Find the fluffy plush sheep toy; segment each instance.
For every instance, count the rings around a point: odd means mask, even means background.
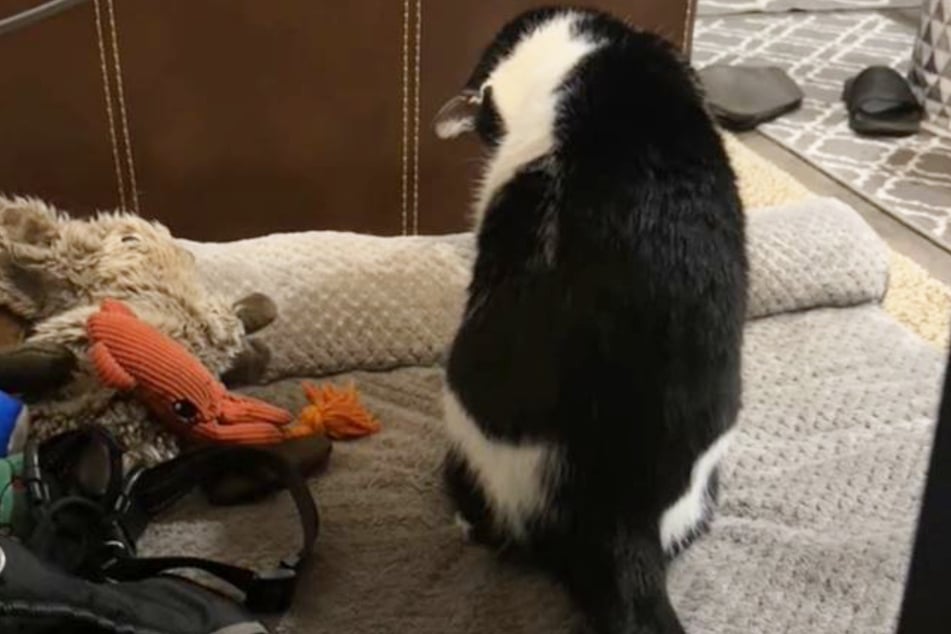
[[[269,324],[277,316],[273,301],[258,293],[232,303],[210,291],[201,284],[192,254],[178,244],[164,226],[126,213],[101,213],[89,219],[73,219],[37,199],[0,197],[0,320],[17,334],[14,344],[0,351],[0,386],[27,396],[32,414],[31,433],[40,439],[93,420],[107,426],[141,459],[154,463],[178,452],[173,437],[156,424],[148,422],[144,409],[98,384],[87,361],[86,321],[106,297],[121,300],[145,321],[186,346],[207,368],[230,384],[250,382],[262,373],[269,357],[267,349],[247,336]]]

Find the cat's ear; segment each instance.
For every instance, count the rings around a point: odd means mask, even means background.
[[[434,126],[437,136],[442,139],[449,139],[471,131],[475,130],[476,120],[482,102],[481,95],[477,90],[466,89],[445,103],[435,117]]]

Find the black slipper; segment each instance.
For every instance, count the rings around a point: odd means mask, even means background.
[[[923,116],[923,108],[914,95],[907,81],[896,70],[883,66],[873,66],[864,70],[854,77],[846,81],[842,97],[848,109],[850,127],[858,133],[867,135],[900,136],[912,135],[918,132]]]
[[[771,120],[799,107],[803,98],[803,92],[782,69],[777,67],[735,66],[716,64],[703,69],[698,73],[710,108],[721,125],[729,130],[749,130],[764,122]]]

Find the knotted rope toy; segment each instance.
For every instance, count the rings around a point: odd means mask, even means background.
[[[315,433],[324,433],[333,440],[351,440],[375,433],[380,430],[380,423],[361,405],[356,387],[352,384],[343,389],[327,384],[318,386],[304,381],[303,389],[310,404],[304,407],[298,418],[299,427],[310,429]]]

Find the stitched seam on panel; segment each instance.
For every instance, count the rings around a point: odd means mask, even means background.
[[[122,74],[122,69],[119,50],[119,43],[115,15],[114,0],[107,0],[112,44],[113,59],[118,101],[123,133],[133,209],[136,214],[140,213],[139,199],[131,139],[129,130],[126,104]]]
[[[408,146],[409,140],[409,44],[410,6],[410,0],[403,0],[402,57],[402,134],[401,157],[401,233],[406,236],[408,227],[409,150]]]
[[[115,124],[115,114],[113,108],[110,75],[108,67],[103,33],[100,0],[94,0],[94,11],[100,60],[100,67],[103,85],[111,146],[115,171],[119,206],[123,210],[127,209],[123,174]]]
[[[422,0],[416,0],[416,9],[415,52],[414,75],[414,131],[413,154],[413,165],[412,232],[416,236],[419,232],[419,156],[420,134],[420,93],[421,71],[421,57],[422,5]]]

